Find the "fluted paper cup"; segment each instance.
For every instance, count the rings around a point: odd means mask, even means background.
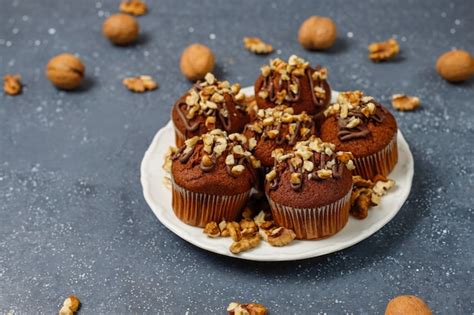
[[[275,202],[267,195],[268,200],[270,204],[273,218],[277,225],[292,229],[295,233],[297,239],[321,239],[335,234],[341,230],[346,224],[348,220],[350,207],[351,188],[345,196],[334,202],[325,206],[313,208],[296,208],[280,204]]]
[[[219,222],[222,220],[231,221],[235,221],[246,204],[249,198],[250,190],[241,194],[231,195],[216,195],[193,192],[182,187],[177,184],[172,179],[172,207],[175,214],[180,220],[187,224],[200,227],[204,227],[209,222],[214,221]]]
[[[366,179],[371,179],[378,175],[388,176],[393,169],[397,163],[398,159],[397,134],[395,134],[393,138],[387,146],[383,149],[378,152],[368,156],[354,159],[355,170],[353,170],[353,175],[359,175]]]

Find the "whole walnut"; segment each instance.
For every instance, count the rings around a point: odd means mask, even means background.
[[[388,302],[385,312],[385,315],[430,315],[433,313],[428,306],[424,302],[424,301],[417,297],[412,295],[402,295],[398,296]]]
[[[187,47],[183,52],[181,56],[180,63],[180,68],[183,75],[187,78],[192,81],[203,79],[206,74],[214,69],[215,59],[213,52],[208,47],[201,44],[196,43]]]
[[[71,90],[77,88],[81,83],[83,79],[85,72],[85,67],[79,58],[71,54],[67,53],[63,53],[56,56],[49,60],[47,65],[45,71],[47,77],[52,83],[52,84],[61,89],[67,90]]]
[[[318,16],[312,16],[305,20],[301,25],[298,34],[298,39],[301,45],[305,48],[309,50],[322,50],[330,48],[334,43],[336,39],[337,35],[336,25],[330,18]]]
[[[440,56],[437,61],[436,65],[436,69],[440,76],[446,80],[452,82],[459,82],[467,80],[474,74],[474,59],[469,52],[462,50],[455,50],[444,53]]]
[[[117,45],[126,45],[130,44],[136,40],[139,34],[139,25],[136,19],[130,15],[124,14],[114,14],[109,17],[104,21],[102,30],[105,37],[106,37],[113,43]]]

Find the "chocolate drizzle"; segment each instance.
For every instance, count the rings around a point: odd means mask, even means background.
[[[290,81],[283,81],[281,75],[279,75],[276,80],[275,77],[271,75],[265,76],[260,91],[266,91],[268,94],[268,99],[271,103],[277,101],[277,94],[284,90],[286,94],[285,100],[289,102],[298,102],[301,98],[301,79],[297,76],[291,73]],[[308,66],[304,71],[304,76],[307,81],[310,88],[313,103],[318,110],[318,111],[326,107],[330,103],[331,90],[328,82],[324,79],[317,78],[317,79],[313,81],[312,74],[317,71],[319,71],[323,68],[319,65],[313,70]],[[319,87],[325,91],[324,98],[317,96],[314,90],[316,86]],[[291,90],[290,83],[295,84],[297,88],[296,94]]]
[[[372,100],[371,102],[375,104],[375,110],[373,114],[367,117],[360,111],[360,107],[350,111],[349,112],[346,118],[338,117],[338,124],[339,128],[338,137],[341,141],[346,141],[363,138],[367,137],[370,133],[370,131],[367,126],[368,123],[371,122],[378,124],[382,123],[385,119],[386,109],[379,104]],[[355,127],[349,129],[347,126],[352,118],[353,117],[360,119],[361,123]]]

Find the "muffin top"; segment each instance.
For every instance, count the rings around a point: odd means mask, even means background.
[[[221,195],[230,195],[242,193],[248,191],[255,182],[256,177],[255,168],[260,167],[260,162],[251,154],[252,145],[244,135],[235,133],[228,136],[226,132],[219,129],[216,129],[201,136],[196,136],[185,141],[185,145],[178,149],[172,148],[167,156],[167,160],[166,164],[170,167],[173,180],[180,186],[194,192]]]
[[[256,139],[257,143],[255,148],[254,155],[261,161],[264,166],[272,166],[273,162],[272,151],[278,148],[282,148],[286,150],[290,149],[299,141],[306,140],[316,133],[313,118],[304,112],[298,114],[294,114],[294,109],[285,105],[280,105],[273,108],[259,109],[253,122],[247,125],[244,130],[244,134],[250,139]]]
[[[346,195],[350,190],[352,186],[352,176],[350,171],[355,168],[352,159],[352,154],[348,152],[335,151],[335,145],[325,142],[314,136],[308,140],[298,142],[291,151],[286,151],[278,149],[273,152],[275,160],[275,164],[271,171],[266,174],[265,190],[271,199],[276,202],[285,205],[300,208],[311,208],[323,206],[338,200]]]
[[[318,65],[315,69],[311,68],[308,62],[292,54],[287,63],[280,59],[272,59],[269,64],[261,67],[261,74],[258,78],[254,86],[256,100],[259,108],[267,108],[285,104],[294,108],[295,113],[300,113],[304,111],[309,114],[313,115],[323,111],[329,103],[331,98],[331,90],[327,80],[327,69],[323,68]]]
[[[334,143],[338,150],[349,151],[353,153],[355,157],[367,156],[376,152],[386,147],[393,139],[397,131],[397,125],[394,117],[390,112],[370,96],[364,96],[364,93],[360,91],[349,91],[340,93],[335,104],[328,107],[324,113],[327,118],[323,123],[321,127],[321,137],[324,141],[328,141]]]
[[[214,129],[221,129],[230,133],[241,132],[246,124],[249,120],[245,104],[245,94],[241,91],[238,83],[232,85],[227,81],[218,81],[211,72],[205,76],[205,81],[195,83],[192,88],[175,103],[172,110],[172,119],[177,129],[187,138],[200,135]]]

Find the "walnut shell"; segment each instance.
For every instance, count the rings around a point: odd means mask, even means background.
[[[49,60],[47,65],[45,71],[47,77],[52,83],[52,84],[61,89],[67,90],[71,90],[77,88],[81,83],[83,79],[85,72],[85,67],[79,58],[73,55],[68,53],[64,53],[56,56]]]
[[[136,19],[130,15],[124,14],[114,14],[109,17],[104,21],[102,30],[105,37],[109,39],[113,43],[117,45],[126,45],[130,44],[136,40],[138,36],[139,32],[139,25]]]
[[[206,74],[213,71],[215,62],[215,58],[213,53],[208,47],[201,44],[196,43],[187,47],[183,52],[181,56],[180,63],[180,68],[183,75],[188,79],[192,81],[203,79]]]
[[[334,43],[336,39],[337,35],[336,25],[330,18],[318,16],[312,16],[304,21],[301,25],[298,34],[298,39],[301,45],[305,48],[309,50],[322,50],[330,48]]]
[[[394,298],[388,303],[385,311],[385,315],[430,315],[433,313],[430,309],[425,303],[424,301],[417,297],[412,295],[402,295]]]
[[[462,50],[454,50],[445,53],[440,56],[437,61],[436,65],[436,69],[440,76],[446,80],[452,82],[459,82],[464,81],[470,78],[474,73],[474,59],[469,52]]]

